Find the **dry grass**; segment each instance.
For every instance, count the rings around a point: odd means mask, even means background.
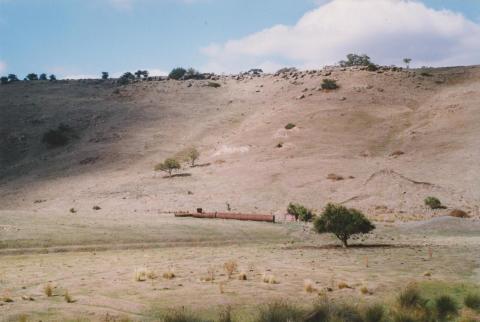
[[[273,274],[268,274],[264,273],[262,276],[262,280],[264,283],[271,284],[277,284],[279,283],[276,278]]]
[[[247,276],[245,272],[240,272],[238,278],[240,280],[247,280]]]
[[[73,303],[74,301],[70,294],[69,294],[68,290],[66,290],[64,296],[65,301],[68,303]]]
[[[344,282],[340,282],[338,285],[338,288],[341,289],[351,289],[352,287],[348,285],[348,284]]]
[[[457,209],[453,209],[449,214],[449,216],[459,218],[470,218],[470,216],[465,211]]]
[[[212,284],[215,279],[215,269],[213,268],[209,268],[207,271],[207,276],[201,278],[201,281],[206,282],[212,282]]]
[[[169,269],[169,270],[163,273],[162,277],[165,279],[170,279],[168,280],[175,278],[176,276],[173,269]]]
[[[360,293],[364,295],[370,295],[374,293],[372,292],[365,286],[364,286],[360,288]]]
[[[318,290],[315,287],[315,283],[311,280],[310,279],[306,279],[305,281],[304,279],[304,288],[305,292],[310,293],[316,292]]]
[[[49,297],[53,296],[53,288],[51,284],[46,284],[43,289],[44,293],[47,297]]]
[[[7,303],[11,303],[15,301],[11,298],[12,297],[7,296],[5,296],[1,298],[1,301]]]
[[[144,266],[143,268],[139,268],[135,269],[134,276],[134,280],[138,282],[143,282],[147,280],[147,270]]]
[[[224,288],[225,283],[223,282],[221,282],[217,285],[219,285],[219,290],[220,294],[224,294],[225,291]]]
[[[344,180],[344,177],[343,176],[332,173],[330,173],[329,175],[328,173],[327,179],[334,181],[339,181]]]
[[[228,278],[230,279],[233,274],[236,270],[238,266],[235,260],[230,260],[224,263],[224,269],[227,274]]]

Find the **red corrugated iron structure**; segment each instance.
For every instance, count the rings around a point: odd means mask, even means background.
[[[275,223],[275,215],[250,214],[236,213],[225,213],[217,212],[209,213],[200,211],[194,212],[174,212],[175,217],[184,217],[203,218],[216,219],[214,218],[223,219],[229,219],[234,220],[249,221],[268,222]]]

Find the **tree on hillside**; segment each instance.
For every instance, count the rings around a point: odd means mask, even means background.
[[[26,80],[33,81],[38,80],[38,75],[34,73],[31,73],[26,76]]]
[[[199,158],[200,154],[198,150],[194,147],[191,147],[187,152],[188,159],[191,161],[191,166],[194,167],[195,165],[195,161]]]
[[[107,80],[109,77],[109,73],[107,72],[102,72],[102,78],[101,76],[102,80]]]
[[[39,79],[39,80],[46,81],[47,79],[47,74],[44,73],[40,74]]]
[[[174,68],[170,73],[168,77],[172,79],[178,80],[182,78],[187,72],[184,68],[180,67],[176,67],[178,68]]]
[[[9,80],[8,82],[8,77],[4,76],[0,78],[0,84],[5,85],[3,84],[8,84]]]
[[[130,72],[125,72],[119,79],[119,83],[123,85],[127,84],[131,81],[135,79],[135,75]]]
[[[345,248],[348,247],[348,240],[352,235],[359,234],[365,234],[375,229],[375,226],[365,217],[363,213],[355,209],[348,209],[341,205],[336,205],[329,202],[321,215],[314,220],[314,228],[317,233],[333,233],[342,243]]]
[[[162,171],[168,173],[169,177],[172,177],[172,172],[180,169],[181,168],[180,164],[176,159],[172,158],[167,158],[164,162],[157,164],[154,168],[155,171]]]
[[[56,81],[57,79],[55,75],[53,74],[52,73],[49,77],[49,80],[52,81]]]
[[[14,82],[19,81],[18,77],[14,74],[9,74],[8,77],[9,82]]]
[[[338,63],[341,67],[362,66],[368,66],[373,63],[370,61],[370,57],[365,54],[361,55],[351,53],[347,55],[347,60],[343,60]]]
[[[287,208],[287,213],[294,216],[296,220],[300,219],[300,221],[302,221],[306,222],[311,221],[314,216],[313,211],[309,209],[308,209],[302,205],[297,203],[290,203]]]
[[[409,69],[410,65],[410,64],[412,60],[411,58],[404,58],[403,61],[406,65],[406,68]]]

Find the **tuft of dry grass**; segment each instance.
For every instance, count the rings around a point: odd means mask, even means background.
[[[344,282],[340,282],[338,285],[338,288],[341,289],[351,289],[352,287],[348,285],[348,284]]]
[[[229,279],[230,279],[233,274],[236,270],[238,266],[236,261],[232,260],[230,260],[224,263],[224,269],[226,272]]]
[[[51,284],[50,283],[45,285],[43,290],[45,295],[48,297],[52,297],[53,295],[53,288]]]
[[[12,297],[7,296],[5,296],[1,298],[1,301],[7,303],[11,303],[15,301],[11,298]]]
[[[66,290],[64,296],[65,301],[68,303],[73,303],[74,301],[70,294],[69,294],[68,290]]]
[[[374,293],[372,292],[365,286],[361,287],[360,290],[361,294],[366,295],[370,295]]]
[[[268,274],[264,273],[262,276],[262,280],[264,283],[271,284],[276,284],[280,283],[276,280],[276,277],[272,274]]]
[[[220,294],[224,294],[224,287],[225,283],[223,282],[221,282],[217,285],[219,285],[219,290]]]
[[[207,272],[207,276],[206,277],[202,277],[200,280],[204,282],[213,282],[215,279],[215,270],[213,268],[209,268]]]
[[[135,269],[134,274],[134,280],[138,282],[143,282],[147,280],[147,271],[148,271],[144,266],[143,268],[139,268]]]
[[[247,276],[245,272],[240,272],[238,278],[240,280],[247,280]]]
[[[318,290],[315,287],[315,283],[311,280],[310,279],[306,279],[305,281],[304,279],[304,288],[305,292],[310,293],[316,292]]]
[[[163,273],[162,277],[165,279],[172,279],[176,277],[176,276],[173,269],[169,269],[169,270]]]
[[[339,181],[344,180],[344,177],[343,176],[332,173],[330,173],[329,175],[328,173],[327,179],[334,181]]]

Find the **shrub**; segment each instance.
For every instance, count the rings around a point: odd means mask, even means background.
[[[296,125],[292,123],[288,123],[285,127],[286,130],[290,130],[296,127]]]
[[[451,296],[447,295],[442,295],[435,299],[435,307],[437,316],[440,320],[440,321],[444,320],[449,317],[457,316],[458,314],[458,309],[457,304],[453,298]]]
[[[41,75],[40,73],[39,80],[46,81],[47,79],[47,75],[44,73],[42,73]]]
[[[47,297],[49,297],[53,296],[53,288],[51,284],[46,284],[43,289],[44,293]]]
[[[171,79],[178,80],[182,78],[186,73],[187,72],[184,68],[180,67],[176,67],[178,68],[174,68],[170,73],[168,77]]]
[[[27,75],[26,78],[26,79],[31,81],[38,80],[38,75],[34,73],[31,73]]]
[[[371,63],[367,65],[367,70],[370,71],[376,71],[380,68],[375,64]]]
[[[189,149],[188,148],[187,155],[188,158],[191,162],[191,166],[194,167],[195,165],[195,161],[199,158],[200,154],[198,150],[194,147],[193,147]]]
[[[331,307],[330,312],[330,321],[354,322],[363,322],[363,318],[362,317],[356,308],[352,306],[344,304],[339,304]]]
[[[298,71],[297,68],[293,67],[286,67],[279,69],[276,73],[276,74],[289,73],[297,72]]]
[[[321,85],[321,88],[325,90],[334,90],[338,88],[339,86],[337,84],[336,80],[330,79],[323,79],[323,81]]]
[[[74,303],[74,301],[70,294],[69,295],[68,289],[66,292],[65,290],[64,298],[67,303]]]
[[[74,137],[74,132],[72,128],[67,125],[60,124],[57,129],[52,129],[43,134],[42,142],[53,148],[67,145],[69,143],[70,139]]]
[[[224,269],[226,272],[229,279],[230,279],[233,274],[237,268],[237,264],[236,261],[232,260],[230,260],[224,263]]]
[[[175,273],[174,273],[173,269],[169,269],[169,270],[163,273],[162,277],[165,279],[172,279],[176,277]]]
[[[417,287],[413,285],[411,285],[406,288],[398,295],[397,300],[398,303],[401,308],[408,309],[413,309],[424,308],[427,303],[427,300],[422,297]]]
[[[439,199],[435,197],[429,196],[424,201],[425,205],[429,206],[432,209],[440,209],[444,208],[444,207]]]
[[[9,80],[8,81],[8,77],[4,76],[0,78],[0,84],[5,85],[3,84],[8,84]]]
[[[379,304],[375,304],[366,308],[364,314],[364,321],[367,322],[381,322],[385,320],[385,310],[383,306]]]
[[[49,80],[52,81],[56,81],[57,79],[55,75],[53,74],[52,73],[49,77]]]
[[[130,83],[131,81],[135,79],[135,76],[130,72],[126,72],[119,78],[118,82],[123,85]]]
[[[185,74],[183,75],[183,79],[202,79],[204,78],[201,73],[193,68],[188,68],[190,69],[186,70]]]
[[[8,77],[9,82],[14,82],[19,81],[18,77],[14,74],[9,74]]]
[[[304,280],[304,288],[305,292],[310,293],[312,293],[316,291],[315,285],[313,281],[309,279],[305,279],[307,280]]]
[[[210,87],[217,88],[221,87],[221,84],[220,84],[216,82],[208,82],[207,86]]]
[[[168,174],[170,178],[172,176],[172,172],[180,169],[181,167],[179,162],[175,159],[172,158],[168,158],[162,163],[157,164],[154,168],[155,171],[162,171],[168,173]]]
[[[107,80],[109,77],[109,73],[107,72],[102,72],[102,76],[100,77],[104,80]]]
[[[343,60],[338,63],[341,67],[362,66],[367,66],[371,64],[370,57],[365,54],[361,55],[351,53],[347,55],[347,60]]]
[[[197,317],[191,313],[185,310],[172,310],[163,315],[160,321],[165,322],[207,322]]]
[[[344,247],[348,247],[348,240],[352,235],[359,234],[365,234],[376,228],[361,212],[355,209],[348,209],[341,205],[337,205],[329,203],[321,215],[314,220],[314,229],[319,233],[333,233],[342,243]]]
[[[457,209],[453,209],[449,214],[449,216],[453,217],[462,218],[468,218],[470,217],[465,211]]]
[[[247,274],[244,272],[240,272],[238,278],[238,279],[243,281],[246,280],[247,280]]]
[[[285,302],[281,301],[277,301],[263,306],[260,308],[259,313],[254,322],[279,322],[300,321],[302,320],[303,312],[296,307]]]
[[[302,205],[295,203],[290,203],[287,208],[287,213],[294,216],[296,220],[300,219],[302,221],[306,222],[311,221],[314,216],[312,210],[308,209]]]
[[[480,311],[480,294],[469,294],[465,297],[464,302],[465,306],[471,309],[476,311]]]

